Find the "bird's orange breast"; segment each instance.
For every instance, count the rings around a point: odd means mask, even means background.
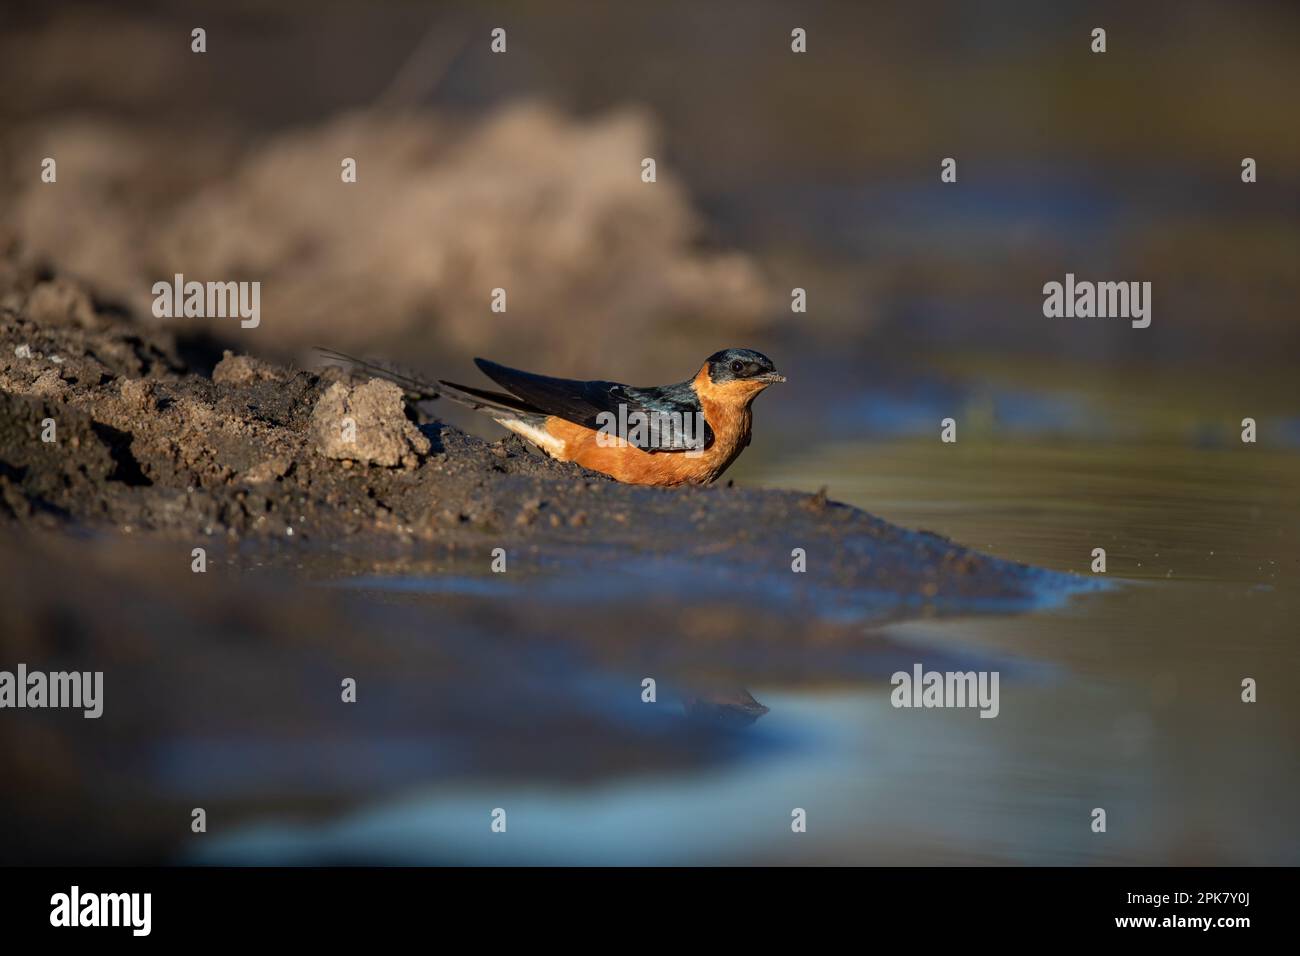
[[[545,430],[561,446],[552,452],[557,459],[570,461],[628,483],[659,485],[704,484],[716,480],[736,458],[749,442],[752,419],[750,405],[755,395],[764,387],[762,383],[737,381],[715,386],[709,378],[706,364],[693,381],[706,420],[713,433],[713,442],[700,453],[673,451],[648,452],[630,445],[610,444],[610,438],[596,430],[552,416],[546,420]]]

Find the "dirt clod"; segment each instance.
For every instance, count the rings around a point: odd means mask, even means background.
[[[332,384],[317,402],[312,414],[312,429],[320,452],[328,458],[360,462],[388,467],[414,468],[430,450],[431,442],[406,418],[402,390],[393,383],[378,379],[353,388],[340,382]]]

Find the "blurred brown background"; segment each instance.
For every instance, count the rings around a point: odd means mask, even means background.
[[[0,227],[25,258],[89,281],[99,297],[149,318],[152,282],[168,277],[262,281],[262,326],[251,331],[218,320],[212,333],[246,350],[302,356],[315,343],[391,356],[436,374],[462,373],[466,356],[483,353],[562,374],[660,381],[687,374],[709,350],[733,344],[771,349],[804,372],[955,352],[1249,368],[1299,355],[1296,104],[1300,18],[1293,4],[819,4],[760,2],[702,4],[237,2],[8,3],[0,50],[3,101]],[[1121,321],[1043,319],[1041,285],[1070,271],[1084,278],[1152,281],[1154,325],[1139,333]],[[58,186],[40,183],[40,159],[58,159]],[[790,313],[790,288],[808,289],[809,313]],[[1260,182],[1240,183],[1241,157],[1258,160]],[[1088,51],[1093,26],[1108,29],[1108,53]],[[939,161],[957,158],[958,184],[940,183]],[[790,29],[807,29],[809,53],[790,53]],[[340,183],[341,158],[357,158],[359,182]],[[490,53],[490,29],[508,30],[508,53]],[[659,182],[640,182],[642,157],[657,158]],[[207,53],[190,53],[190,29],[207,29]],[[492,288],[508,290],[508,313],[489,311]]]

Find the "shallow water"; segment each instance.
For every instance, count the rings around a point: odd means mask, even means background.
[[[1063,570],[1088,572],[1094,546],[1107,552],[1107,577],[1124,586],[1037,614],[904,624],[888,629],[893,636],[983,649],[1050,667],[1044,680],[1003,686],[1001,715],[989,722],[945,711],[883,711],[895,770],[888,777],[883,834],[920,833],[935,854],[1022,862],[1295,863],[1300,856],[1300,819],[1291,798],[1299,777],[1300,705],[1289,689],[1297,668],[1297,535],[1300,531],[1300,456],[1245,446],[1218,449],[1050,442],[1027,444],[900,442],[824,447],[800,475],[770,469],[764,478],[798,487],[828,482],[837,495],[900,523],[932,529],[995,554]],[[922,861],[908,839],[891,836],[866,851]],[[1087,816],[1093,807],[1107,808],[1107,834],[1091,834]],[[1241,702],[1241,679],[1258,680],[1259,702]]]
[[[815,658],[756,659],[743,642],[720,646],[703,669],[721,682],[734,675],[769,711],[751,725],[698,730],[711,743],[685,766],[636,769],[646,738],[630,741],[619,770],[575,782],[555,773],[583,747],[582,739],[538,739],[543,770],[442,775],[431,769],[426,785],[390,789],[320,824],[284,817],[261,820],[207,842],[197,860],[221,862],[579,862],[608,864],[787,861],[855,863],[1294,863],[1300,860],[1300,819],[1295,806],[1300,708],[1290,687],[1297,667],[1297,536],[1300,532],[1300,456],[1288,448],[1123,441],[1068,442],[1035,433],[994,441],[990,432],[950,445],[909,435],[878,442],[815,442],[803,456],[753,455],[737,473],[742,481],[829,492],[903,526],[929,529],[995,555],[1091,577],[1092,548],[1106,549],[1108,588],[1028,613],[973,613],[860,624],[868,644]],[[971,709],[894,709],[888,675],[913,663],[934,669],[986,669],[1000,672],[1000,712],[987,720]],[[680,586],[689,569],[648,567],[575,581],[560,573],[510,583],[536,605],[538,636],[583,602],[626,600],[600,584]],[[338,581],[378,602],[499,601],[491,579],[446,569]],[[607,722],[644,729],[648,718],[606,668],[574,656],[550,672],[570,704],[578,694]],[[717,600],[734,602],[746,585],[720,577],[699,582]],[[508,836],[490,832],[488,815],[497,807],[507,810]],[[754,612],[797,601],[789,595],[764,593]],[[1258,680],[1258,703],[1241,702],[1241,680]],[[791,833],[791,811],[807,811],[807,833]],[[1106,833],[1089,828],[1096,807],[1107,810]],[[607,635],[617,674],[619,635]]]

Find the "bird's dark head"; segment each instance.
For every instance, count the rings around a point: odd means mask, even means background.
[[[785,377],[777,373],[773,362],[761,353],[750,349],[733,348],[717,352],[708,358],[705,366],[711,383],[715,386],[726,387],[744,387],[745,391],[753,390],[755,394],[772,383],[786,382]]]

